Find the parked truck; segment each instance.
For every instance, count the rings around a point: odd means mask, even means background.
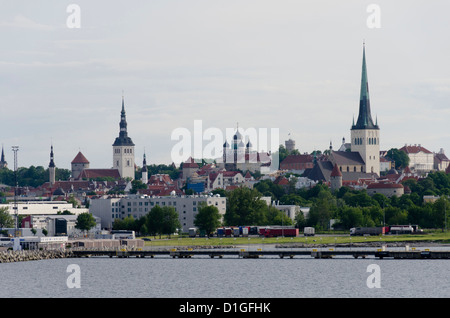
[[[304,230],[304,236],[314,236],[315,234],[315,228],[313,227],[305,227]]]
[[[197,229],[195,228],[189,228],[189,237],[196,237],[197,233]]]

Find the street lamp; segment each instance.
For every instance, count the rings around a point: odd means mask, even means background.
[[[12,146],[12,150],[14,153],[14,171],[15,183],[14,198],[14,202],[15,226],[15,231],[14,236],[17,237],[18,227],[18,215],[17,196],[18,188],[17,169],[17,153],[19,149],[19,147],[17,146]]]

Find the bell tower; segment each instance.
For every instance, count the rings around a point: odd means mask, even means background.
[[[129,178],[133,180],[135,176],[135,146],[130,137],[128,137],[127,128],[126,116],[124,104],[124,98],[122,95],[122,105],[119,136],[115,140],[113,147],[113,168],[118,170],[122,178]]]

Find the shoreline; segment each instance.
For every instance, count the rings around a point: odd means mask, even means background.
[[[199,245],[185,246],[163,246],[153,247],[145,246],[142,250],[164,250],[168,251],[174,249],[181,251],[203,249],[219,249],[242,248],[247,248],[251,246],[261,246],[278,249],[301,248],[379,248],[383,246],[387,248],[398,247],[423,247],[427,248],[440,247],[448,247],[450,251],[450,243],[445,243],[433,241],[422,241],[403,241],[381,242],[361,242],[349,243],[327,244],[294,243],[276,244],[265,244],[229,245],[215,245],[203,246]],[[70,258],[74,257],[71,249],[56,249],[54,250],[26,250],[14,251],[10,250],[0,252],[0,263],[10,263],[27,261],[53,259],[64,258]]]

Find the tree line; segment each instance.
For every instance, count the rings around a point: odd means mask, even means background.
[[[17,170],[17,180],[18,186],[23,187],[28,186],[33,187],[37,187],[49,181],[49,169],[42,166],[31,166],[27,168],[25,167],[19,167]],[[7,168],[2,168],[0,171],[0,183],[13,187],[16,185],[16,176],[14,171]],[[55,168],[55,180],[69,180],[71,174],[71,170],[66,169]]]
[[[312,188],[294,189],[295,177],[291,180],[288,186],[280,186],[269,180],[263,180],[254,186],[257,190],[282,204],[294,204],[311,208],[307,218],[299,215],[296,221],[296,225],[301,228],[305,226],[313,226],[320,230],[329,229],[331,220],[335,222],[334,226],[343,229],[360,226],[377,226],[403,224],[411,224],[418,225],[422,228],[445,228],[448,214],[450,210],[450,203],[448,197],[450,193],[450,175],[443,172],[433,172],[428,174],[426,178],[418,179],[407,179],[401,183],[412,191],[399,197],[395,196],[388,198],[380,193],[369,196],[365,190],[353,190],[344,186],[337,191],[333,192],[324,184],[318,184]],[[423,196],[440,196],[436,202],[425,202]]]

